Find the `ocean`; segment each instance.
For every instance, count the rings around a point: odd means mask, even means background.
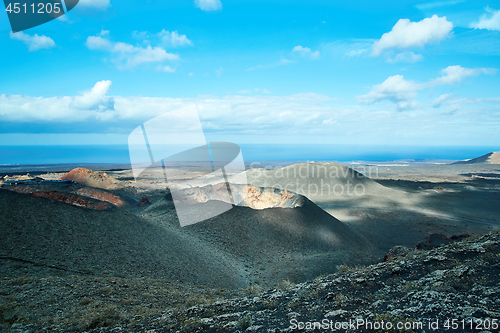
[[[420,160],[432,159],[445,160],[460,160],[474,158],[491,152],[500,150],[500,145],[494,146],[419,146],[375,145],[347,145],[313,144],[240,144],[243,157],[246,162],[255,161],[336,161],[340,162],[357,161],[389,161],[409,159]],[[130,163],[128,145],[71,145],[45,146],[38,145],[36,146],[0,146],[0,165],[20,165],[98,163],[113,164],[117,163],[124,164]]]

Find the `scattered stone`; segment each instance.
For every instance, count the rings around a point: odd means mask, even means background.
[[[384,255],[383,262],[386,262],[392,260],[400,259],[406,256],[410,251],[409,247],[403,246],[396,246],[392,248]]]
[[[151,203],[147,197],[145,197],[141,198],[141,200],[139,206],[142,207],[149,205],[151,205]]]

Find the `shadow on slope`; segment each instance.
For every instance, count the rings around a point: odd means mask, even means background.
[[[100,211],[90,210],[23,194],[0,190],[0,226],[2,233],[0,244],[0,257],[4,274],[12,276],[16,260],[33,264],[33,274],[46,275],[48,270],[52,274],[79,274],[161,278],[216,287],[232,288],[245,287],[253,283],[269,285],[286,280],[301,281],[335,271],[337,265],[349,262],[369,262],[371,252],[365,241],[340,222],[308,200],[303,207],[294,209],[280,208],[257,210],[245,207],[236,207],[212,219],[184,228],[179,228],[173,220],[160,224],[152,217],[169,210],[171,219],[176,213],[165,199],[165,207],[157,204],[145,210],[150,212],[149,218],[141,217],[117,208]]]
[[[190,232],[216,247],[221,251],[229,254],[239,262],[244,264],[250,279],[249,283],[270,284],[288,279],[295,282],[310,279],[322,274],[335,272],[337,265],[348,263],[366,263],[371,261],[372,257],[371,248],[364,239],[355,233],[342,223],[306,198],[305,203],[301,208],[276,208],[260,210],[256,210],[246,207],[236,207],[214,218],[185,228]]]
[[[192,282],[205,285],[225,287],[239,287],[245,284],[240,275],[222,253],[217,253],[195,239],[189,238],[178,230],[162,228],[132,214],[117,208],[104,211],[89,210],[42,198],[0,190],[0,227],[2,234],[0,241],[0,254],[4,274],[10,275],[9,269],[15,261],[30,262],[43,271],[48,268],[52,273],[103,275],[130,277],[148,277],[174,279],[183,282]]]

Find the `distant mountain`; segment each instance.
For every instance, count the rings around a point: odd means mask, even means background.
[[[460,161],[453,163],[454,164],[476,164],[480,163],[489,164],[500,164],[500,152],[492,152],[473,159],[471,159]]]

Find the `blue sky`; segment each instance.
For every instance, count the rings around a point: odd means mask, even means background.
[[[215,0],[175,1],[81,0],[77,7],[61,18],[20,33],[12,34],[6,13],[0,15],[2,51],[0,55],[0,144],[126,144],[129,133],[142,123],[164,112],[195,103],[208,140],[241,143],[325,143],[443,145],[500,145],[500,3],[468,0],[412,1],[245,1]]]

